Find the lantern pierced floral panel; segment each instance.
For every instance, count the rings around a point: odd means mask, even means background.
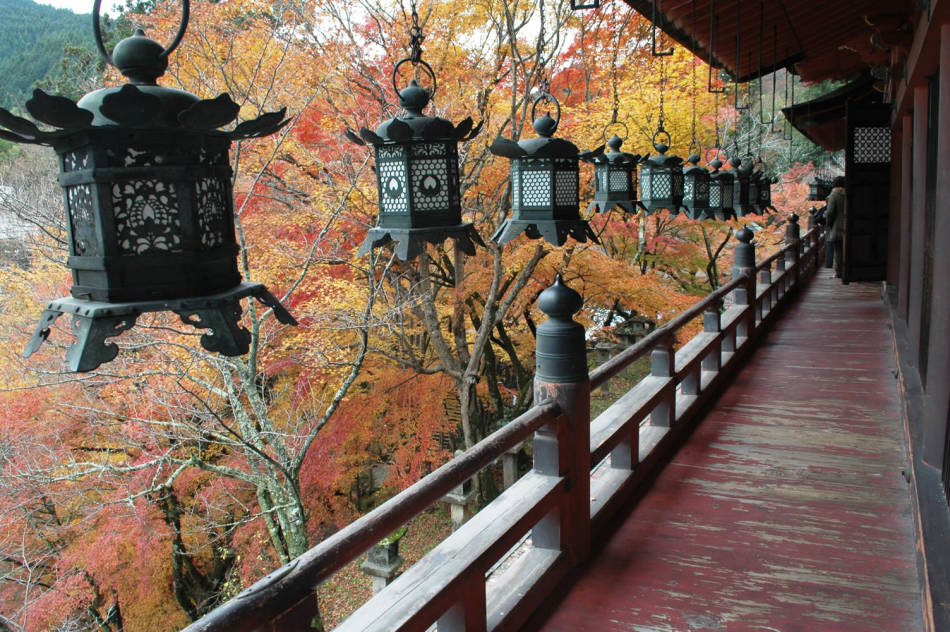
[[[228,192],[226,183],[219,178],[203,177],[196,183],[198,222],[200,229],[200,237],[202,246],[209,249],[223,245],[225,241],[225,232],[229,227],[228,223],[229,209],[227,203]]]
[[[101,254],[96,231],[95,216],[95,211],[92,186],[87,184],[74,185],[67,188],[67,198],[68,212],[72,236],[72,252],[79,256],[96,256]]]
[[[162,180],[149,179],[114,183],[112,190],[112,199],[116,230],[120,252],[124,254],[141,254],[155,251],[178,252],[182,250],[181,235],[181,223],[175,186]]]
[[[377,166],[380,198],[382,202],[382,210],[387,213],[407,214],[409,210],[409,193],[405,184],[408,180],[407,169],[404,160],[404,149],[400,147],[380,147],[377,151]]]

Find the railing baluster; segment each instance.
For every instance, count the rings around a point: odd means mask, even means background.
[[[452,606],[438,619],[436,628],[438,632],[485,632],[487,628],[486,601],[486,593],[484,577],[476,573],[468,578],[460,592],[461,599]]]
[[[703,315],[704,332],[711,333],[717,333],[721,331],[721,301],[716,301],[707,308]],[[722,341],[716,341],[711,346],[710,350],[701,362],[703,372],[704,371],[718,372],[721,367],[721,359]]]
[[[672,341],[670,337],[664,337],[652,352],[651,357],[651,376],[662,378],[670,378],[674,375],[675,361],[674,352],[672,346]],[[668,394],[654,409],[651,413],[651,425],[665,427],[671,427],[675,416],[675,391],[671,388]]]

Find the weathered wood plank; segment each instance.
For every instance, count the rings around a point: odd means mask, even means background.
[[[823,632],[914,632],[923,629],[910,499],[900,471],[905,467],[899,398],[893,375],[885,311],[875,286],[813,280],[802,300],[791,306],[712,410],[595,557],[569,592],[548,605],[552,613],[542,629],[553,632],[581,630],[663,632],[697,630],[767,630]]]
[[[534,524],[557,503],[563,491],[563,478],[529,472],[387,587],[356,611],[337,628],[338,632],[373,631],[384,632],[424,629],[454,605],[456,589],[473,575],[484,575],[495,561],[502,555]]]

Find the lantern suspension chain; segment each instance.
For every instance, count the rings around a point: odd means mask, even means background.
[[[411,19],[412,23],[409,30],[410,48],[410,53],[409,60],[415,66],[421,61],[422,55],[422,49],[421,45],[424,39],[424,35],[422,29],[419,24],[419,18],[415,2],[414,0],[411,3]]]
[[[658,126],[657,133],[661,132],[665,132],[664,121],[664,106],[666,83],[667,79],[666,75],[665,56],[662,56],[660,62],[660,75],[659,88],[660,98],[659,105]]]
[[[691,102],[692,108],[691,135],[690,150],[694,144],[698,147],[697,151],[701,151],[701,146],[698,140],[696,128],[697,116],[697,92],[696,67],[695,60],[691,60],[692,68]],[[692,0],[692,24],[693,32],[696,33],[696,0]]]

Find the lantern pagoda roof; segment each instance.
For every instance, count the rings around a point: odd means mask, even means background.
[[[644,162],[654,166],[663,167],[675,167],[683,164],[683,159],[677,156],[667,156],[666,153],[669,149],[669,145],[662,143],[655,143],[654,148],[658,153],[645,159]]]
[[[583,152],[579,157],[580,159],[590,163],[599,164],[603,164],[607,163],[618,166],[623,165],[627,165],[639,163],[643,157],[641,155],[620,151],[623,139],[614,134],[607,142],[607,146],[610,150],[604,151],[602,146],[599,150],[594,150],[590,152]]]

